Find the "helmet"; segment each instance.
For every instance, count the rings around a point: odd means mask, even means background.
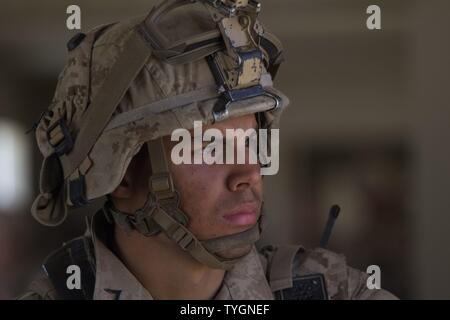
[[[228,269],[237,259],[225,259],[219,254],[224,248],[257,241],[260,225],[239,234],[200,242],[187,228],[188,217],[179,207],[179,196],[173,183],[163,150],[162,138],[178,128],[192,129],[195,120],[206,125],[247,114],[261,114],[260,125],[268,129],[277,126],[280,115],[289,100],[274,87],[272,81],[283,58],[280,42],[256,20],[261,6],[254,0],[244,0],[165,0],[146,15],[122,22],[100,26],[85,34],[77,34],[68,43],[68,60],[60,76],[51,106],[42,116],[36,127],[37,144],[44,157],[40,179],[40,193],[31,208],[33,216],[44,225],[55,226],[63,222],[69,208],[84,206],[92,200],[111,193],[120,183],[133,156],[146,144],[152,165],[149,183],[149,195],[145,206],[132,215],[123,214],[110,205],[104,208],[118,224],[134,228],[148,237],[163,232],[196,259],[213,267]]]

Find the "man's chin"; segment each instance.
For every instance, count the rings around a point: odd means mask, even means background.
[[[253,246],[252,244],[247,244],[249,245],[244,245],[236,248],[223,250],[224,251],[217,252],[217,255],[222,258],[227,259],[235,259],[240,258],[248,254],[251,250]]]

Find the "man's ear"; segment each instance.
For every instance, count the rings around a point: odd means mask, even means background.
[[[150,170],[148,153],[147,149],[144,145],[139,151],[132,159],[120,184],[111,194],[112,197],[118,199],[129,199],[133,197],[137,194],[147,194],[147,189],[149,173]]]
[[[120,183],[116,188],[111,194],[112,198],[122,199],[126,199],[131,198],[131,197],[133,193],[133,189],[130,177],[130,174],[128,170],[127,171],[124,177]]]

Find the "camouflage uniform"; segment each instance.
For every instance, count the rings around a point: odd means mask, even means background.
[[[343,257],[322,249],[306,251],[299,247],[267,248],[260,254],[253,245],[251,252],[236,259],[224,259],[219,250],[243,244],[255,244],[261,232],[261,221],[246,232],[200,242],[187,227],[188,217],[179,206],[179,199],[164,154],[162,138],[178,128],[192,129],[194,120],[207,125],[248,114],[257,114],[259,128],[276,128],[282,112],[290,101],[272,85],[282,59],[282,48],[278,40],[264,28],[257,18],[260,7],[256,1],[165,0],[146,16],[119,23],[99,27],[86,34],[77,35],[68,43],[69,59],[61,74],[50,110],[43,115],[36,129],[37,143],[44,157],[40,182],[40,193],[32,207],[32,215],[44,225],[55,226],[63,222],[69,208],[84,206],[91,200],[107,195],[119,185],[132,158],[143,147],[148,147],[152,175],[149,180],[149,195],[146,205],[131,216],[118,211],[110,205],[95,215],[93,226],[84,239],[92,239],[92,249],[89,241],[82,240],[82,253],[87,270],[91,269],[92,295],[93,299],[152,299],[151,295],[132,275],[112,251],[108,239],[111,229],[105,219],[117,227],[131,228],[148,237],[162,232],[199,261],[211,267],[227,270],[223,283],[215,299],[271,299],[275,298],[324,299],[393,298],[383,290],[369,291],[365,286],[365,274],[347,267]],[[33,284],[24,298],[56,299],[58,295],[49,278],[45,276]],[[65,254],[64,248],[56,256]]]
[[[397,299],[392,294],[382,289],[368,289],[366,285],[367,274],[348,266],[344,256],[321,248],[313,250],[305,250],[300,247],[292,246],[288,247],[267,247],[258,252],[255,246],[249,254],[236,263],[234,267],[226,273],[221,286],[213,299],[218,300],[269,300],[276,299],[280,291],[291,288],[295,279],[320,274],[324,276],[327,295],[325,299],[338,300],[374,300]],[[111,226],[102,218],[101,213],[97,213],[97,221],[87,233],[92,235],[94,246],[96,271],[95,284],[93,299],[108,300],[153,300],[151,293],[146,290],[107,245],[108,241],[97,234],[104,234]],[[19,299],[52,300],[59,298],[57,293],[48,277],[43,276],[32,283],[25,294]],[[273,267],[272,263],[280,263],[279,267],[287,269],[286,277],[277,278],[269,273]],[[295,256],[287,255],[287,261],[280,261],[274,262],[274,256],[278,250],[287,249],[291,252],[296,252]],[[292,257],[293,261],[289,261]]]

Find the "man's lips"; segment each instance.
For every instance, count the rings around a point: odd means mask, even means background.
[[[255,203],[250,203],[252,204],[247,204],[239,206],[236,210],[229,214],[224,215],[224,218],[229,222],[234,225],[241,226],[252,225],[256,223],[258,218],[257,210],[259,206]]]

